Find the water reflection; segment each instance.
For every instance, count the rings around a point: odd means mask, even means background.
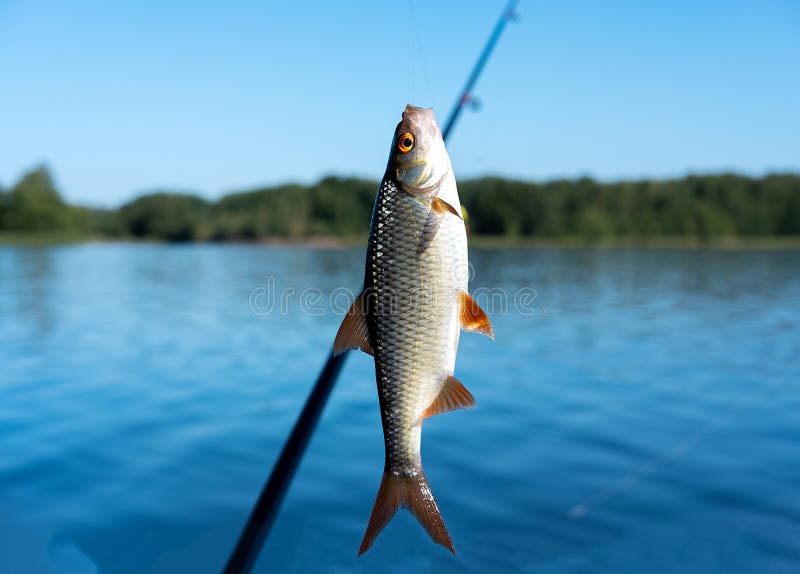
[[[476,274],[471,289],[536,290],[535,314],[499,313],[492,317],[497,340],[464,334],[455,375],[477,396],[478,408],[427,420],[423,442],[426,470],[460,555],[457,559],[436,550],[409,515],[394,520],[367,556],[354,560],[384,460],[372,363],[363,353],[350,358],[264,552],[258,571],[459,571],[636,572],[798,570],[793,541],[800,539],[800,509],[796,495],[800,456],[800,359],[800,251],[773,251],[554,249],[470,250]],[[252,290],[274,276],[278,288],[357,289],[363,279],[364,250],[214,245],[171,246],[118,244],[36,249],[0,247],[0,509],[0,564],[20,564],[31,545],[1,544],[22,521],[44,558],[114,572],[219,571],[330,345],[340,316],[303,314],[296,297],[285,313],[255,314],[249,305]]]
[[[8,259],[9,272],[6,276],[8,283],[4,286],[5,295],[14,301],[14,318],[20,322],[18,326],[23,329],[30,328],[37,337],[45,337],[51,332],[57,320],[56,316],[58,303],[57,298],[57,290],[54,284],[58,279],[58,273],[55,264],[54,248],[46,247],[32,247],[7,250],[3,257]]]

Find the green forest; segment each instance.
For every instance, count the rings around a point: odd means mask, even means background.
[[[735,174],[689,175],[680,179],[601,182],[586,178],[531,183],[492,177],[460,181],[459,189],[472,235],[520,240],[528,239],[601,241],[622,239],[685,238],[701,242],[721,238],[767,238],[800,236],[800,175],[776,174],[755,178]],[[213,202],[198,195],[161,191],[145,194],[117,209],[97,209],[65,203],[46,167],[36,167],[8,189],[0,188],[0,238],[43,235],[74,238],[140,239],[176,242],[193,241],[252,241],[274,239],[300,240],[315,237],[363,238],[367,232],[378,182],[363,179],[328,177],[312,185],[283,185],[228,194]]]

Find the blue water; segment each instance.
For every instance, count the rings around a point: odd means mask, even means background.
[[[464,335],[455,374],[476,396],[478,408],[431,418],[422,433],[425,468],[459,556],[434,545],[408,512],[399,513],[364,557],[355,557],[384,465],[372,361],[362,353],[351,355],[255,570],[262,572],[602,572],[669,573],[800,572],[800,251],[526,249],[473,251],[474,289],[497,287],[509,296],[526,292],[525,308],[495,299],[490,311],[497,339]],[[92,244],[49,248],[0,247],[0,572],[220,572],[330,345],[341,318],[328,307],[335,289],[360,284],[364,251],[291,247]],[[268,292],[285,294],[270,311]]]

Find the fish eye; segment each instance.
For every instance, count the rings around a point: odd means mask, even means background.
[[[405,133],[399,137],[397,146],[399,151],[402,153],[408,153],[413,147],[415,142],[413,134],[409,133]]]

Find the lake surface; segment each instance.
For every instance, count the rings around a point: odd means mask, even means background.
[[[382,474],[383,448],[371,358],[352,352],[256,567],[259,572],[420,572],[797,573],[800,563],[800,251],[585,249],[471,250],[475,276],[470,286],[486,295],[497,340],[464,334],[455,374],[477,398],[477,408],[428,419],[423,431],[423,461],[459,556],[434,545],[408,512],[399,513],[364,557],[355,558]],[[220,572],[277,455],[326,356],[339,323],[342,288],[355,288],[363,278],[363,249],[330,250],[299,247],[93,244],[46,248],[0,247],[0,569],[4,572],[81,573]]]

